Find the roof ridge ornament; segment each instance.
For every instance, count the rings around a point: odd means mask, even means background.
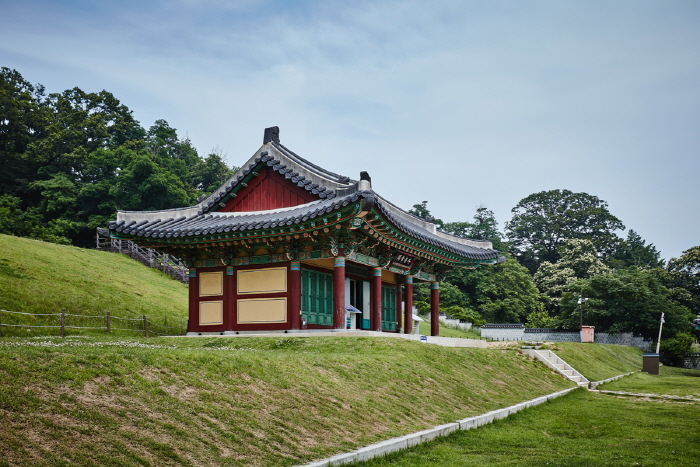
[[[357,184],[357,189],[360,191],[369,191],[372,189],[371,186],[371,178],[368,173],[369,172],[363,171],[360,174],[360,180]]]
[[[264,129],[264,135],[263,144],[266,144],[270,142],[280,143],[279,134],[279,127],[275,126]]]

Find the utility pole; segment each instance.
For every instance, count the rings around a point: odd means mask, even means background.
[[[665,314],[662,312],[660,323],[659,336],[657,342],[656,353],[658,354],[660,350],[660,344],[662,328],[664,323],[665,322],[664,317]]]

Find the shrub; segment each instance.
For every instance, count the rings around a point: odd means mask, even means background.
[[[664,364],[676,366],[683,366],[683,361],[685,354],[689,352],[694,340],[692,336],[688,333],[678,333],[672,338],[662,339],[660,347],[660,359]]]

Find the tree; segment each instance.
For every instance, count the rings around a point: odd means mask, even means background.
[[[484,206],[480,206],[473,217],[474,223],[466,222],[457,222],[443,223],[442,230],[453,235],[469,239],[484,240],[491,241],[494,248],[500,251],[504,251],[505,247],[502,234],[498,230],[498,225],[493,212]]]
[[[440,308],[445,308],[455,306],[464,308],[468,306],[469,301],[468,297],[456,286],[448,282],[443,282],[440,284],[439,301]],[[418,283],[414,285],[414,303],[422,302],[429,303],[430,301],[430,283]]]
[[[128,151],[128,163],[120,172],[116,188],[118,201],[122,210],[159,210],[185,206],[193,202],[182,181],[175,175],[166,169],[162,168],[154,162],[145,154],[133,151]]]
[[[618,241],[614,247],[613,252],[606,261],[610,266],[618,269],[633,266],[654,268],[663,267],[664,261],[660,258],[660,254],[653,244],[646,245],[646,241],[642,239],[638,233],[630,229],[626,239]]]
[[[700,314],[700,246],[695,246],[684,251],[679,259],[674,257],[668,262],[667,269],[672,286],[682,289],[688,293],[685,296],[685,303],[691,310],[695,314]]]
[[[550,190],[533,194],[521,200],[512,210],[512,220],[506,223],[506,235],[511,247],[511,253],[533,273],[544,260],[555,264],[561,256],[561,247],[570,239],[590,239],[598,251],[607,255],[616,238],[615,230],[624,229],[622,222],[610,213],[606,202],[586,193],[574,193],[568,190]]]
[[[664,336],[671,337],[680,332],[688,332],[691,314],[688,309],[672,300],[670,290],[663,286],[653,273],[633,266],[606,274],[597,275],[589,279],[582,279],[571,285],[570,290],[563,295],[561,303],[561,318],[568,326],[579,327],[579,295],[588,299],[582,307],[584,323],[595,326],[597,330],[612,332],[632,332],[650,338],[657,338],[661,313],[665,313]]]
[[[434,218],[427,207],[428,201],[422,201],[422,204],[415,204],[408,212],[413,215],[429,222],[433,223],[439,227],[443,226],[443,220]]]
[[[0,168],[0,193],[25,198],[28,191],[27,185],[36,178],[36,169],[28,166],[22,159],[22,155],[29,146],[45,136],[45,131],[51,112],[47,107],[42,105],[44,89],[41,85],[34,86],[25,80],[20,73],[15,70],[3,67],[0,71]]]
[[[205,194],[210,194],[221,186],[225,182],[234,175],[238,168],[229,168],[225,163],[220,155],[212,153],[207,156],[204,160],[199,162],[196,168],[195,176],[193,178],[193,184],[197,189]]]
[[[446,280],[459,288],[468,300],[466,308],[475,309],[487,322],[522,322],[529,313],[542,310],[543,306],[540,300],[540,294],[534,285],[532,279],[527,270],[512,259],[508,259],[500,264],[471,270],[457,269],[450,272]]]
[[[539,267],[533,278],[534,282],[544,297],[545,303],[549,312],[556,315],[559,311],[559,307],[562,295],[566,292],[573,283],[580,279],[587,279],[597,275],[610,272],[609,268],[600,260],[592,240],[573,239],[567,241],[562,249],[561,258],[556,264],[545,261]]]

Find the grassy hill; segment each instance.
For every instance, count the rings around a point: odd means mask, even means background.
[[[146,314],[150,320],[161,323],[167,318],[170,324],[181,323],[187,318],[188,294],[187,287],[181,283],[156,270],[147,267],[123,255],[60,245],[0,234],[0,309],[29,313],[59,313],[63,308],[70,314],[103,316],[108,310],[113,316],[136,318]],[[56,317],[29,317],[25,315],[2,314],[3,323],[44,325],[56,323]],[[27,334],[26,329],[4,327],[5,334]],[[42,333],[41,329],[32,329],[31,334]],[[56,335],[56,329],[45,331]]]
[[[566,342],[551,343],[549,348],[565,361],[591,381],[599,381],[635,371],[640,371],[642,367],[642,351],[638,348],[616,345],[586,344]]]
[[[570,382],[512,349],[480,349],[446,348],[398,339],[325,337],[281,337],[121,338],[94,331],[85,336],[55,337],[0,337],[0,467],[82,465],[119,466],[204,465],[231,466],[273,466],[298,464],[512,404],[572,386]],[[186,316],[187,290],[182,284],[123,256],[0,235],[0,309],[36,313],[54,313],[65,307],[69,313],[102,315],[108,309],[113,315],[138,317],[144,314],[155,320]],[[564,358],[576,367],[590,360],[602,360],[591,374],[621,374],[636,359],[628,350],[599,351],[607,346],[566,344]],[[38,321],[44,319],[16,315],[18,319]]]
[[[113,339],[94,337],[66,338],[0,338],[0,459],[13,466],[70,465],[181,465],[264,466],[293,465],[502,407],[572,386],[570,382],[514,351],[446,348],[398,339],[380,338],[283,337],[277,338],[252,337]]]

